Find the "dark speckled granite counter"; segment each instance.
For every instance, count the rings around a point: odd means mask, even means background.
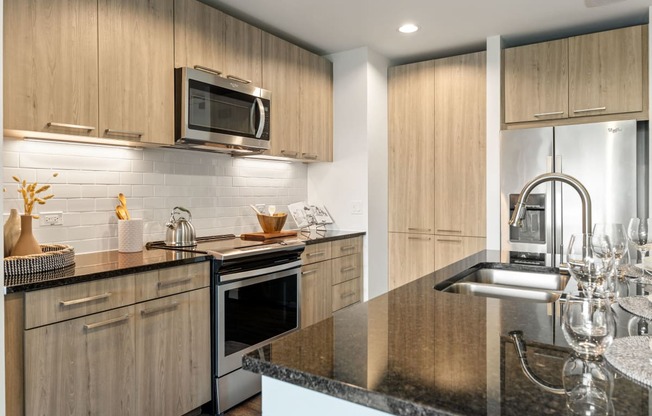
[[[21,292],[77,283],[98,279],[107,278],[130,273],[137,273],[162,268],[211,260],[212,256],[199,252],[185,252],[157,249],[146,250],[136,253],[120,253],[116,250],[103,252],[76,255],[74,265],[65,269],[55,270],[43,273],[11,277],[5,276],[5,293]],[[308,244],[313,244],[355,237],[364,235],[366,232],[329,230],[320,235],[304,236],[299,233],[298,238]],[[226,247],[263,244],[263,242],[247,241],[237,238],[218,242],[198,244],[197,251],[209,246]]]
[[[264,347],[264,359],[259,352],[244,357],[244,368],[268,377],[392,414],[403,415],[432,415],[451,414],[474,415],[518,415],[563,414],[567,412],[565,395],[557,395],[543,391],[526,379],[521,370],[512,343],[507,334],[515,329],[523,331],[532,365],[542,378],[561,387],[563,365],[570,351],[561,331],[555,304],[534,303],[514,300],[502,300],[440,292],[433,289],[436,284],[480,262],[500,260],[497,252],[483,252],[366,302],[344,309],[328,319],[284,337]],[[648,390],[621,376],[617,376],[612,400],[617,415],[648,415]],[[627,336],[627,325],[632,316],[617,308],[620,336]]]

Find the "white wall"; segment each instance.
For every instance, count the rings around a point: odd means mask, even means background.
[[[486,249],[500,250],[500,144],[501,108],[501,68],[502,40],[500,36],[487,37],[487,75],[486,80],[487,84],[486,93],[487,98],[486,123],[486,220]]]
[[[6,190],[4,212],[12,208],[23,210],[12,176],[42,184],[51,183],[51,190],[55,197],[37,208],[39,212],[63,211],[64,226],[40,226],[35,222],[34,234],[39,242],[71,244],[80,253],[117,249],[117,220],[114,212],[118,193],[125,193],[132,217],[145,219],[143,242],[165,239],[165,225],[175,205],[190,209],[198,236],[217,234],[260,231],[255,215],[248,204],[276,204],[278,211],[285,211],[288,203],[306,200],[306,165],[233,158],[227,155],[172,149],[136,149],[29,141],[5,140],[3,155],[3,179]],[[291,217],[285,228],[293,228]],[[55,179],[52,175],[55,171],[59,174]]]
[[[367,232],[364,243],[365,299],[371,298],[387,291],[387,117],[386,76],[388,60],[365,47],[328,56],[333,61],[334,97],[334,162],[330,164],[315,164],[308,167],[308,198],[310,202],[325,204],[335,221],[332,228],[344,230],[361,230]]]

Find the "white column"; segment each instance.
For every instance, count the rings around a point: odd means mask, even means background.
[[[502,40],[500,36],[492,36],[487,38],[487,73],[486,104],[487,108],[486,115],[486,213],[486,221],[487,249],[500,250],[500,143],[499,139],[501,122],[501,60]]]

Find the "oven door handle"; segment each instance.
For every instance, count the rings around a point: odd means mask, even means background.
[[[293,262],[280,264],[278,265],[262,268],[249,270],[241,272],[219,276],[219,283],[228,282],[258,276],[266,275],[289,269],[301,267],[302,263],[301,259]]]

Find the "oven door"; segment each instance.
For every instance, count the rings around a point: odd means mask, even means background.
[[[241,368],[242,356],[261,347],[273,339],[298,329],[300,322],[300,267],[281,271],[227,283],[218,284],[216,304],[217,364],[217,373],[218,377]]]

